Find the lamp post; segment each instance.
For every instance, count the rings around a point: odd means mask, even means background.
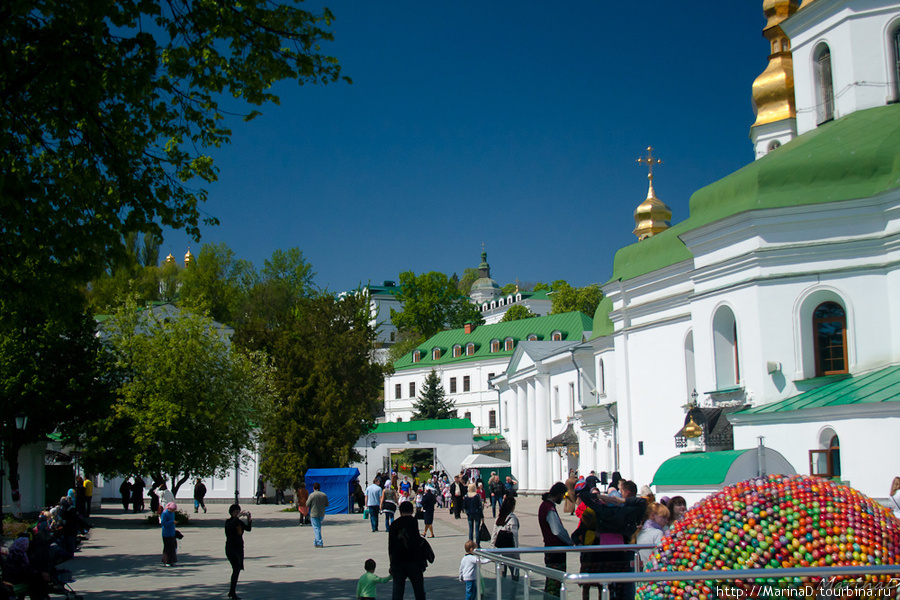
[[[373,450],[377,445],[377,438],[376,434],[368,434],[365,439],[365,473],[366,483],[369,483],[368,472],[368,451],[369,445]]]
[[[3,488],[6,472],[4,467],[5,451],[5,441],[2,437],[2,428],[0,428],[0,537],[2,537],[2,523],[4,518],[3,509]],[[28,416],[22,413],[15,415],[14,420],[16,430],[20,431],[24,430],[27,425]]]

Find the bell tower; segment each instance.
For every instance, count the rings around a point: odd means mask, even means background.
[[[750,136],[754,147],[756,160],[770,151],[792,140],[797,134],[795,97],[794,92],[793,61],[790,43],[780,24],[799,9],[798,0],[764,0],[763,7],[767,22],[762,34],[769,42],[770,50],[768,67],[754,82],[752,88],[752,98],[757,118],[751,129]]]

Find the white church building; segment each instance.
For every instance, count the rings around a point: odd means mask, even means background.
[[[872,497],[886,497],[900,451],[900,225],[900,79],[900,3],[883,0],[808,0],[800,7],[794,0],[765,0],[764,10],[769,20],[764,34],[771,44],[770,65],[752,86],[758,118],[751,131],[757,161],[693,194],[688,218],[670,227],[671,213],[652,187],[653,155],[644,160],[651,169],[649,196],[635,212],[637,242],[618,251],[588,341],[576,344],[521,344],[495,383],[499,388],[503,432],[510,445],[513,470],[525,490],[544,491],[570,469],[616,471],[639,484],[652,484],[662,464],[689,451],[748,450],[761,443],[786,459],[797,472],[840,478]],[[682,486],[692,487],[692,474],[686,474]]]

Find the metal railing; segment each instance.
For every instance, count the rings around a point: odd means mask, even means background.
[[[567,593],[585,585],[599,585],[601,600],[609,600],[609,585],[614,584],[629,584],[680,581],[751,582],[759,587],[751,591],[724,587],[709,598],[732,598],[736,600],[760,596],[774,596],[775,579],[794,578],[797,594],[783,593],[779,596],[800,598],[813,597],[850,598],[854,597],[881,598],[900,598],[900,564],[884,565],[792,568],[644,572],[640,570],[640,561],[635,557],[633,572],[598,573],[567,573],[507,556],[509,554],[538,554],[628,551],[634,553],[640,550],[657,548],[656,545],[623,545],[542,547],[479,549],[473,553],[480,558],[494,564],[496,593],[496,600],[502,599],[504,578],[501,574],[504,567],[519,570],[522,582],[523,600],[529,600],[533,574],[561,582],[559,599],[567,600]],[[830,584],[835,577],[862,577],[867,576],[893,576],[888,584],[870,584],[869,592],[864,594],[838,593],[838,589],[851,583],[846,581]],[[480,568],[478,574],[479,598],[483,598],[485,581]],[[814,586],[808,582],[813,578],[821,579],[823,583]],[[543,592],[538,592],[538,597],[544,597]]]

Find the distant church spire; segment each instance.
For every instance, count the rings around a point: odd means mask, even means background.
[[[657,234],[669,228],[672,214],[671,209],[663,202],[656,197],[653,185],[653,167],[663,162],[652,156],[652,147],[647,147],[648,154],[646,158],[638,158],[636,162],[647,165],[649,185],[647,197],[637,208],[634,213],[636,226],[633,232],[640,241]]]

